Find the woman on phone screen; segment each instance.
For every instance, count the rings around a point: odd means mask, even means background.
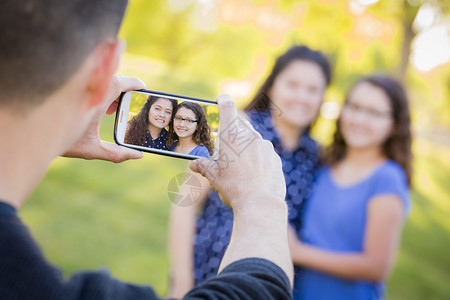
[[[270,74],[245,110],[245,116],[262,137],[272,142],[276,151],[281,157],[287,188],[286,200],[289,208],[289,222],[299,232],[301,228],[301,216],[304,200],[308,197],[315,173],[319,166],[319,145],[309,135],[310,127],[318,115],[325,91],[331,79],[330,67],[327,59],[322,53],[303,46],[294,46],[278,58]],[[233,221],[232,210],[221,202],[217,193],[208,189],[202,189],[197,206],[183,207],[172,206],[169,239],[172,270],[171,297],[181,297],[193,286],[217,274],[220,263],[230,239]],[[200,215],[196,212],[200,207]],[[229,158],[232,164],[233,158]]]
[[[214,150],[214,146],[209,125],[208,125],[206,116],[201,106],[196,103],[184,101],[178,105],[174,112],[173,129],[169,138],[168,144],[174,152],[211,158]]]
[[[384,299],[384,280],[388,275],[394,263],[403,224],[410,207],[409,186],[411,179],[411,144],[410,119],[406,94],[400,84],[386,76],[370,76],[359,81],[351,88],[339,119],[333,141],[327,154],[328,165],[322,168],[319,172],[310,198],[307,202],[304,214],[304,226],[298,239],[298,233],[291,229],[290,236],[291,252],[295,265],[303,267],[295,279],[294,299]]]
[[[167,145],[168,132],[165,128],[169,126],[169,131],[172,126],[172,121],[173,113],[177,105],[177,101],[150,95],[140,112],[129,121],[127,131],[125,137],[125,143],[163,150],[171,150]]]

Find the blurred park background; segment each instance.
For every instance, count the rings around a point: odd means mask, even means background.
[[[450,4],[449,0],[323,0],[311,1],[279,0],[129,0],[129,8],[119,35],[129,44],[118,73],[141,78],[149,89],[211,99],[224,92],[231,94],[241,108],[245,106],[270,70],[276,57],[293,44],[303,44],[324,51],[332,62],[334,76],[313,134],[324,146],[329,142],[334,129],[334,122],[347,89],[359,76],[373,72],[389,73],[404,82],[409,94],[414,128],[414,187],[411,193],[414,206],[405,228],[395,268],[388,282],[388,299],[450,299]],[[119,164],[59,158],[52,165],[49,172],[20,212],[51,262],[61,267],[65,275],[84,269],[108,268],[115,277],[135,283],[153,285],[160,295],[167,295],[169,280],[169,269],[167,248],[168,214],[171,203],[167,194],[167,185],[172,178],[186,169],[187,161],[149,154],[141,160]],[[114,116],[107,116],[102,124],[101,137],[112,142]]]

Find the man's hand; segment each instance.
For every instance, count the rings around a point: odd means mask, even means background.
[[[302,256],[303,243],[299,238],[296,231],[295,230],[291,225],[288,225],[288,239],[290,251],[292,258],[294,264],[298,264]]]
[[[131,149],[119,146],[116,144],[101,140],[99,136],[99,129],[102,118],[105,114],[111,114],[116,111],[120,94],[127,91],[145,89],[145,84],[136,78],[115,75],[112,79],[104,100],[102,104],[98,106],[94,117],[86,131],[82,136],[63,156],[66,157],[72,157],[88,159],[100,159],[117,163],[132,159],[138,159],[144,157],[141,152]]]
[[[248,122],[238,118],[236,106],[233,100],[227,95],[222,95],[217,98],[220,116],[218,141],[219,145],[219,156],[217,161],[204,158],[190,162],[190,168],[195,172],[200,173],[210,181],[211,185],[218,193],[224,203],[232,208],[234,216],[233,229],[230,242],[219,268],[219,273],[227,266],[236,261],[254,257],[268,260],[276,264],[287,274],[292,287],[293,277],[293,267],[288,245],[287,230],[287,207],[284,201],[286,190],[284,176],[280,157],[275,152],[272,144],[261,137]]]
[[[190,162],[190,168],[195,172],[200,173],[210,181],[212,187],[218,192],[221,199],[225,204],[235,209],[242,205],[249,206],[260,206],[266,204],[259,199],[271,199],[278,202],[284,202],[286,190],[284,176],[282,171],[281,160],[275,152],[272,144],[268,140],[263,140],[260,134],[254,130],[249,122],[238,117],[236,105],[229,95],[219,95],[217,99],[219,106],[220,119],[218,139],[219,145],[219,157],[217,161],[204,158]]]

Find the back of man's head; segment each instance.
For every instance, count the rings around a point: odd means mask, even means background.
[[[15,110],[28,110],[38,105],[67,81],[77,70],[91,51],[102,41],[113,38],[117,35],[128,0],[0,0],[0,108],[9,106]]]

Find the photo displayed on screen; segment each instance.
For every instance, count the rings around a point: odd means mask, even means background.
[[[180,100],[173,97],[137,92],[133,92],[131,96],[127,125],[124,141],[125,144],[133,145],[175,153],[209,158],[214,157],[215,147],[217,136],[219,120],[219,114],[217,106],[193,100]]]

